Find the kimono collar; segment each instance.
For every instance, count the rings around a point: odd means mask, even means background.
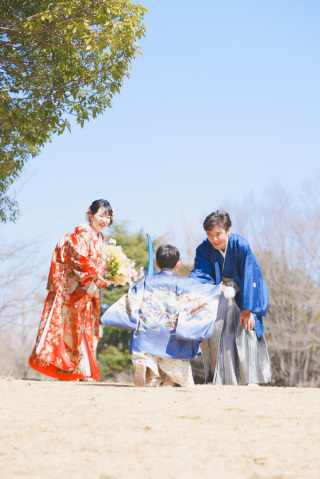
[[[82,233],[84,233],[88,234],[94,246],[97,251],[103,252],[104,241],[104,237],[102,233],[100,232],[99,231],[98,236],[94,231],[89,225],[85,224],[81,224],[76,226],[75,231],[71,236],[72,237],[76,237]]]
[[[80,224],[78,225],[77,225],[75,229],[75,233],[79,234],[80,233],[84,231],[91,233],[93,232],[92,228],[87,224]]]
[[[167,275],[175,276],[173,272],[171,271],[173,270],[167,269],[162,269],[159,274],[162,274],[160,273]]]
[[[75,231],[76,234],[79,234],[84,231],[88,233],[94,238],[99,238],[100,240],[104,238],[103,234],[100,231],[98,234],[96,233],[95,232],[90,225],[86,224],[80,224],[76,226]]]
[[[225,257],[223,263],[224,267],[225,261],[229,261],[233,272],[233,277],[234,281],[239,285],[240,284],[239,280],[237,276],[237,271],[234,260],[234,254],[232,249],[233,241],[233,234],[230,234],[228,240],[227,247],[225,251]],[[220,254],[211,244],[208,240],[209,248],[211,245],[210,253],[211,259],[211,263],[214,269],[215,277],[215,281],[217,285],[223,280],[222,275],[223,277],[223,270],[220,269],[220,265],[218,259],[218,254]]]

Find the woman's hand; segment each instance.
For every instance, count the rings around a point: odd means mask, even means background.
[[[110,286],[112,283],[112,282],[107,280],[100,275],[99,274],[97,278],[99,287],[101,287],[101,288]]]
[[[242,311],[240,315],[240,327],[244,322],[245,329],[248,330],[252,330],[255,324],[255,321],[251,311],[250,311],[244,310],[246,311]]]
[[[96,272],[93,278],[95,279],[97,286],[101,288],[110,286],[112,283],[112,282],[105,279],[102,275],[104,273],[100,272]]]
[[[226,288],[225,284],[224,286],[222,281],[220,284],[220,289],[222,294],[225,290]]]

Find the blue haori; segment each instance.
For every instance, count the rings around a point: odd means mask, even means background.
[[[133,331],[130,346],[131,351],[143,352],[162,357],[180,359],[191,359],[201,355],[199,341],[212,336],[219,301],[220,287],[207,284],[202,284],[192,279],[183,277],[176,277],[171,270],[162,270],[159,274],[146,277],[131,288],[129,292],[108,309],[101,318],[101,322],[106,325],[125,328]]]

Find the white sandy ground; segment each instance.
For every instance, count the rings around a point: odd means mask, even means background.
[[[86,478],[95,479],[130,478],[213,478],[225,479],[234,478],[255,479],[320,478],[320,389],[262,387],[258,388],[202,385],[189,390],[181,388],[142,388],[96,383],[20,380],[4,378],[0,380],[0,475],[1,479],[20,478],[48,479],[53,478]]]

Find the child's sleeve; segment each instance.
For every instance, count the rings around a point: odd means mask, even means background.
[[[214,322],[217,316],[217,312],[220,293],[220,286],[216,286],[200,283],[188,277],[184,282],[184,286],[181,297],[178,321],[175,335],[178,340],[202,340],[207,339],[213,335]]]
[[[203,297],[207,300],[213,297],[221,295],[221,289],[220,285],[211,284],[207,283],[200,283],[199,281],[192,278],[186,278],[184,285],[184,293],[187,294],[198,295],[199,297]]]
[[[143,298],[145,285],[145,278],[130,288],[127,294],[121,297],[118,301],[108,308],[101,318],[102,324],[109,326],[128,329],[133,331],[138,328],[139,320],[139,314]]]

